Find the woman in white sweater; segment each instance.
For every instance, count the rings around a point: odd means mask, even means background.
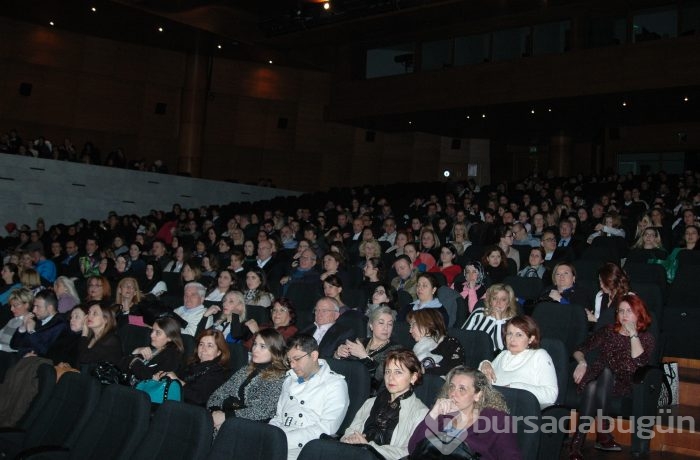
[[[539,328],[535,321],[528,316],[515,316],[507,322],[505,335],[506,349],[497,356],[493,362],[483,360],[478,368],[496,385],[522,389],[529,391],[534,394],[542,408],[554,404],[558,395],[557,375],[551,358],[546,350],[539,348],[540,336]]]
[[[346,430],[340,441],[349,444],[369,444],[387,460],[396,460],[408,456],[408,442],[413,432],[427,414],[428,408],[413,394],[413,386],[421,380],[421,365],[415,354],[411,351],[403,349],[390,352],[386,357],[384,378],[386,389],[379,392],[377,397],[368,399],[358,411],[351,424]]]

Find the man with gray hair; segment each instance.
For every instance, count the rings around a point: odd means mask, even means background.
[[[346,340],[354,341],[356,337],[354,330],[343,322],[337,322],[340,315],[340,307],[337,301],[330,297],[323,297],[316,302],[314,310],[314,323],[302,332],[313,336],[319,344],[318,348],[319,354],[322,358],[327,359],[331,358],[339,345],[344,344]]]
[[[181,333],[193,336],[196,335],[198,326],[206,310],[203,304],[206,292],[206,288],[201,284],[196,282],[192,282],[185,285],[184,290],[184,305],[174,310],[174,313],[181,317],[187,322],[187,326],[181,329]],[[206,321],[204,328],[209,328],[213,323],[213,316],[209,316]]]

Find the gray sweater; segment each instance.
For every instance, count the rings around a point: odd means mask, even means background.
[[[275,415],[278,401],[282,388],[283,383],[285,378],[285,374],[273,379],[263,379],[260,374],[257,374],[244,389],[244,407],[235,411],[235,415],[245,419],[266,421],[270,419]],[[207,407],[220,407],[224,400],[231,396],[238,397],[238,392],[240,387],[245,380],[248,374],[248,366],[245,366],[232,375],[226,382],[213,392],[208,401]]]

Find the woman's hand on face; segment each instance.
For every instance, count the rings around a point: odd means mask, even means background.
[[[440,415],[445,415],[455,413],[459,411],[459,410],[455,404],[451,399],[445,398],[439,398],[435,403],[429,414],[431,418],[436,419]]]
[[[210,307],[205,311],[204,316],[207,317],[212,316],[219,313],[221,310],[220,306],[214,305]]]
[[[363,346],[360,342],[358,338],[354,341],[346,340],[345,345],[350,355],[351,355],[357,358],[362,359],[368,356],[368,354]]]
[[[491,363],[487,362],[483,362],[481,366],[480,371],[490,380],[492,384],[496,383],[496,375]]]
[[[624,328],[630,337],[637,334],[637,330],[636,323],[632,323],[628,322],[624,324]]]
[[[133,355],[139,355],[143,356],[144,359],[149,360],[151,359],[153,355],[152,350],[148,347],[141,347],[134,350]]]
[[[224,422],[226,418],[224,412],[222,411],[217,410],[212,412],[212,416],[214,428],[219,429]]]

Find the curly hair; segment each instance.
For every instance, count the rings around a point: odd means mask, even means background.
[[[482,393],[480,400],[474,402],[474,406],[479,411],[489,407],[509,414],[509,410],[505,400],[501,393],[494,388],[487,377],[480,371],[461,365],[454,368],[447,374],[445,384],[442,388],[440,397],[447,398],[449,393],[449,388],[454,377],[460,375],[471,377],[474,385],[475,393]]]

